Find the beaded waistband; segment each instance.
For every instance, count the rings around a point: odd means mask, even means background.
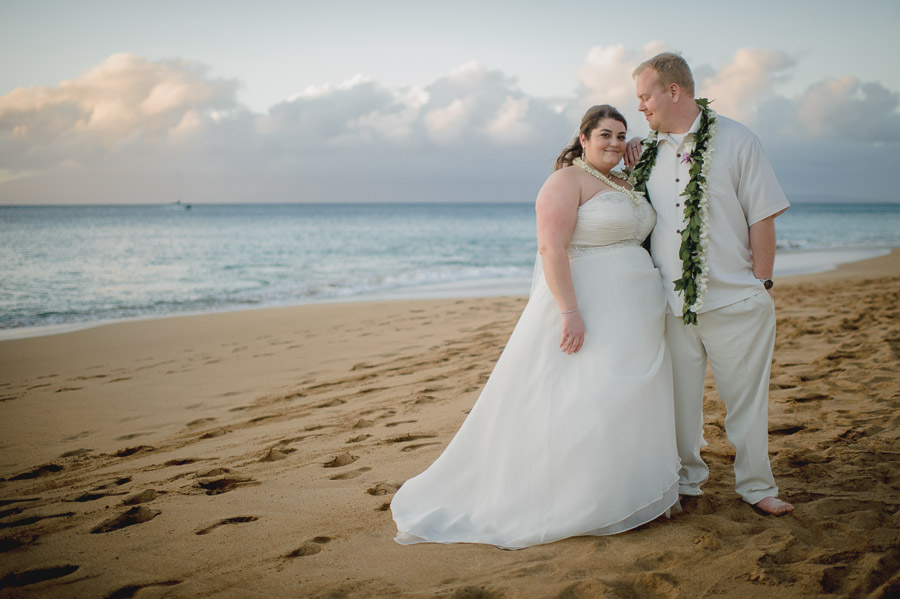
[[[570,260],[581,257],[586,255],[609,250],[632,246],[633,247],[639,247],[640,243],[636,241],[626,241],[604,245],[569,245],[567,248],[567,253]]]

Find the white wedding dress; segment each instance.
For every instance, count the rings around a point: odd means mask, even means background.
[[[572,356],[560,351],[561,315],[538,264],[531,296],[477,403],[441,456],[424,472],[404,483],[390,503],[400,542],[483,543],[511,549],[551,542],[576,535],[606,535],[625,531],[655,519],[677,503],[679,461],[675,445],[671,366],[664,339],[665,300],[659,273],[641,244],[655,224],[655,213],[647,201],[636,204],[622,192],[602,192],[580,206],[569,252],[575,295],[586,327],[585,345]]]

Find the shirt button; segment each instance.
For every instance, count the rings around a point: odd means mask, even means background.
[[[681,179],[677,178],[675,180],[676,184],[678,182],[680,182],[680,180]]]
[[[682,156],[680,155],[682,154],[678,153],[677,152],[676,157],[680,158]]]
[[[681,230],[680,229],[676,229],[676,233],[679,234],[681,233]]]
[[[680,207],[680,203],[676,203],[676,207]]]

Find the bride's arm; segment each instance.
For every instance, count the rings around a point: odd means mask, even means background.
[[[580,187],[572,173],[560,170],[551,175],[540,190],[536,203],[538,250],[541,254],[544,273],[548,286],[562,314],[562,337],[560,346],[563,351],[570,354],[578,351],[584,343],[585,327],[579,311],[572,282],[568,256],[566,250],[574,230],[581,193]]]

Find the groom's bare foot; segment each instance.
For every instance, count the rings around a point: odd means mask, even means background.
[[[767,497],[754,504],[754,507],[767,514],[776,516],[780,516],[791,512],[795,509],[791,504],[779,499],[776,497]]]

